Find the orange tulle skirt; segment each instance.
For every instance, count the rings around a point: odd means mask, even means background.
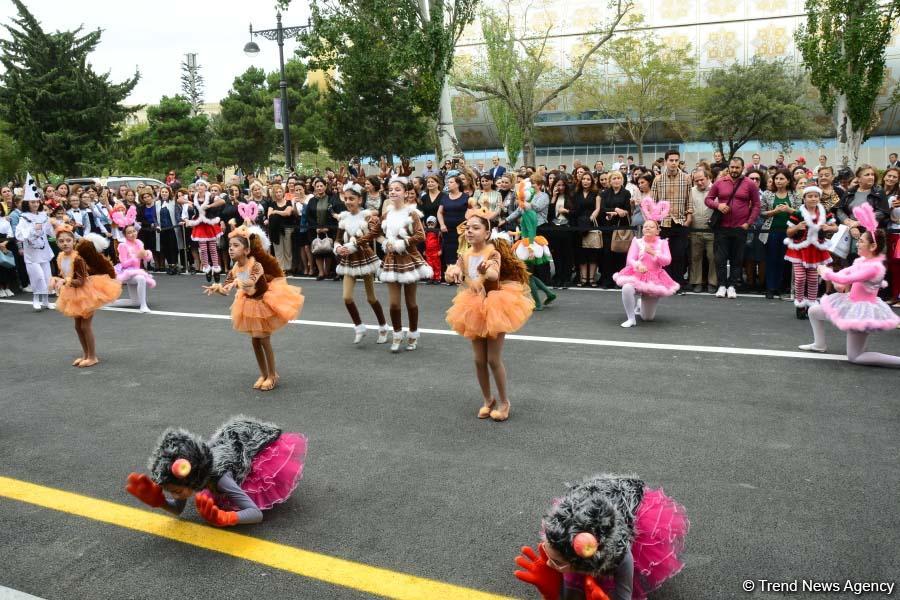
[[[261,297],[256,299],[248,297],[243,291],[238,291],[231,308],[231,315],[234,329],[258,338],[268,337],[275,331],[285,326],[289,321],[298,317],[304,302],[304,297],[301,292],[301,288],[289,285],[285,278],[278,278],[269,283],[268,289]]]
[[[468,287],[462,288],[455,297],[446,317],[448,323],[455,332],[469,339],[484,338],[493,338],[502,333],[511,333],[521,328],[531,316],[535,305],[527,287],[515,282],[501,282],[500,287],[486,294],[474,291]]]
[[[57,310],[68,317],[87,317],[103,306],[115,300],[120,296],[122,288],[121,283],[107,275],[94,275],[87,278],[81,287],[64,286],[60,287],[56,304]]]

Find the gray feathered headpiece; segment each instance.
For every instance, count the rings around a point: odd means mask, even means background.
[[[201,437],[182,429],[170,428],[164,431],[148,462],[151,477],[158,485],[171,484],[185,486],[197,490],[202,489],[208,482],[211,474],[213,462],[212,454],[208,445]],[[186,460],[190,466],[186,475],[181,476],[173,471],[173,464],[180,459]],[[183,466],[184,462],[178,465]]]
[[[557,501],[544,517],[542,523],[546,542],[562,555],[575,571],[593,574],[607,574],[613,572],[622,560],[635,536],[634,528],[635,514],[643,497],[644,481],[633,475],[599,474],[571,486],[565,495]],[[594,555],[585,558],[575,551],[575,538],[581,533],[590,533],[599,544]]]

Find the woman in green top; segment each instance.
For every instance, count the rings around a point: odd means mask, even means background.
[[[790,172],[782,168],[777,171],[773,177],[774,192],[766,191],[761,196],[761,213],[766,219],[758,239],[766,245],[766,299],[781,297],[786,247],[784,243],[789,216],[800,206],[794,191],[794,180],[791,176]]]

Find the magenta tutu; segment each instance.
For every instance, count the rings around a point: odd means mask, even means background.
[[[296,488],[302,476],[304,461],[307,449],[307,438],[299,433],[288,432],[281,435],[253,459],[250,472],[240,486],[254,502],[260,510],[266,510],[287,500]],[[224,498],[216,496],[217,503],[224,508],[233,509]]]
[[[844,331],[853,331],[866,332],[895,329],[900,323],[900,317],[883,301],[876,296],[873,300],[853,300],[850,293],[833,293],[822,298],[820,302],[822,309],[835,326]]]
[[[644,273],[639,273],[633,266],[627,266],[620,271],[612,275],[616,284],[622,287],[630,283],[634,287],[636,291],[647,296],[662,297],[668,297],[678,292],[679,286],[663,269],[653,270],[649,270]]]
[[[662,585],[665,581],[680,572],[684,565],[679,556],[684,547],[684,540],[689,530],[690,524],[684,507],[669,497],[661,489],[646,489],[645,493],[636,513],[635,539],[631,547],[635,570],[633,599],[640,600]]]

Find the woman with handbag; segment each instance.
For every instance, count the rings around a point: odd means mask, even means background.
[[[310,232],[315,232],[315,237],[311,239],[311,252],[314,256],[318,272],[317,281],[323,280],[331,274],[334,265],[333,244],[333,237],[328,234],[337,230],[337,222],[335,216],[335,211],[342,213],[344,206],[326,194],[327,183],[322,177],[316,177],[313,182],[313,195],[306,208],[308,226]]]
[[[589,284],[593,287],[598,287],[595,280],[599,261],[602,255],[603,239],[598,228],[598,219],[601,209],[601,203],[593,177],[590,172],[583,172],[581,177],[577,180],[572,204],[573,210],[569,218],[582,235],[579,246],[576,250],[576,259],[579,269],[580,278],[577,287],[584,287]]]
[[[617,170],[609,173],[609,187],[600,193],[602,226],[616,229],[603,230],[603,246],[601,264],[601,284],[606,290],[614,287],[613,274],[624,268],[626,255],[628,252],[635,233],[630,228],[631,193],[625,188],[624,175]]]
[[[278,261],[283,271],[287,274],[291,272],[293,261],[293,236],[296,220],[296,214],[293,202],[285,198],[285,192],[281,185],[275,184],[270,188],[271,200],[267,208],[268,234],[274,249],[274,255]]]

